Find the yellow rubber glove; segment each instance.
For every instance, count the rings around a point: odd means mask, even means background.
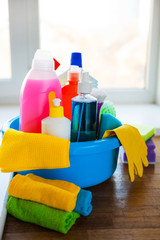
[[[125,124],[113,130],[108,130],[104,132],[103,138],[105,138],[116,135],[119,140],[124,148],[124,150],[125,150],[128,162],[128,166],[129,174],[131,182],[135,181],[134,180],[134,175],[139,175],[137,176],[142,177],[143,173],[143,164],[146,168],[148,166],[147,151],[147,147],[137,128],[127,124]]]

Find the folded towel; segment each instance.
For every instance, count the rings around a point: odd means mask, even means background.
[[[19,199],[12,196],[8,196],[7,205],[6,207],[8,212],[9,213],[15,217],[23,221],[33,223],[41,226],[47,228],[66,234],[75,222],[77,218],[81,217],[78,213],[74,212],[71,213],[60,210],[55,209],[38,203],[26,200]]]
[[[75,207],[74,211],[79,213],[84,216],[88,216],[91,213],[92,209],[91,200],[92,202],[92,194],[91,192],[87,190],[81,189],[77,197],[76,207]]]
[[[68,140],[51,136],[49,135],[33,133],[26,133],[14,130],[15,129],[10,129],[5,132],[3,137],[2,144],[0,150],[0,167],[2,172],[13,172],[29,170],[40,169],[47,169],[66,168],[70,166],[69,157],[69,151],[70,143]]]
[[[17,174],[10,182],[8,190],[9,195],[11,195],[15,197],[40,203],[44,204],[48,206],[63,210],[70,212],[74,209],[76,205],[77,195],[71,192],[65,190],[56,186],[48,184],[38,181],[36,181],[29,177],[20,175],[21,174]]]
[[[55,186],[59,187],[63,189],[73,193],[76,194],[77,197],[76,206],[74,210],[75,211],[79,213],[84,216],[88,216],[91,213],[92,209],[91,200],[92,202],[92,194],[90,191],[84,190],[72,183],[66,181],[60,180],[53,180],[45,179],[41,177],[37,176],[33,174],[28,174],[27,176],[36,181],[38,181]]]
[[[137,176],[142,177],[143,173],[143,165],[147,167],[148,166],[147,153],[147,147],[144,140],[140,134],[137,128],[134,127],[130,125],[125,124],[113,130],[108,130],[104,132],[103,138],[105,138],[116,135],[119,140],[124,148],[124,150],[125,150],[128,162],[128,166],[129,174],[131,182],[135,181],[134,180],[134,174],[139,175]]]
[[[33,174],[27,174],[26,177],[28,177],[35,181],[42,182],[46,184],[49,184],[57,187],[70,192],[75,194],[77,196],[80,190],[80,187],[72,183],[66,181],[60,180],[55,180],[47,179],[37,176]]]

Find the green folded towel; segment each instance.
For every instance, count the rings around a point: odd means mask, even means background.
[[[45,205],[38,203],[13,197],[13,196],[9,195],[8,198],[6,207],[8,212],[9,213],[15,217],[23,221],[33,223],[41,226],[47,228],[66,234],[75,222],[78,217],[79,219],[80,215],[76,212],[67,212],[49,207]]]

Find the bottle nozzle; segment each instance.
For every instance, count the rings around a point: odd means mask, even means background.
[[[53,98],[53,103],[55,107],[61,106],[60,105],[61,99],[55,98],[54,100]]]
[[[91,92],[92,90],[92,84],[90,80],[89,73],[87,71],[83,71],[82,74],[81,80],[78,85],[78,93],[87,94]]]
[[[54,70],[57,70],[60,65],[60,63],[54,58],[53,57],[54,65]]]
[[[50,106],[50,112],[49,116],[55,118],[60,118],[64,117],[64,110],[62,106],[60,106],[61,100],[62,99],[56,98],[53,99],[52,97],[52,104]],[[50,100],[52,96],[51,94],[50,98]]]

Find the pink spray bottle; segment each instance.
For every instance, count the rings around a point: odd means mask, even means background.
[[[24,132],[37,133],[41,133],[41,120],[49,116],[49,109],[48,96],[49,92],[54,91],[56,95],[56,98],[62,99],[61,86],[57,76],[54,70],[54,62],[51,53],[47,51],[37,50],[34,56],[32,63],[32,67],[26,76],[24,80],[21,88],[20,97],[20,130]]]

